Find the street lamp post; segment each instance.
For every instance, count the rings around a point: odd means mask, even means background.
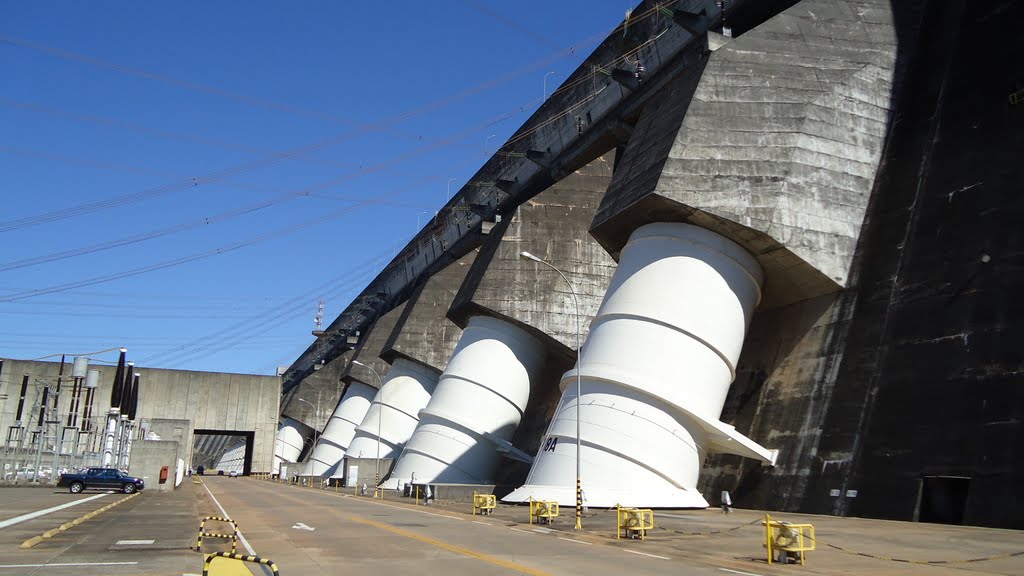
[[[457,180],[460,178],[454,177],[448,179],[447,188],[446,203],[450,200],[451,196],[450,190],[450,186],[452,182]]]
[[[297,401],[304,402],[314,408],[315,412],[315,419],[318,425],[320,424],[321,413],[320,398],[320,394],[318,390],[318,402],[315,406],[310,402],[302,398],[295,398]],[[311,443],[310,453],[307,460],[310,460],[315,452],[316,447],[321,435],[318,433],[318,429],[314,428],[314,437]]]
[[[547,73],[546,73],[543,80],[543,94],[542,103],[547,100],[547,94],[546,87],[547,77],[556,73],[556,72],[552,71]]]
[[[546,261],[526,251],[521,251],[519,257],[542,264],[555,271],[565,282],[569,288],[574,303],[575,311],[577,360],[576,373],[576,393],[577,397],[576,404],[576,518],[575,529],[582,530],[582,497],[581,474],[581,438],[580,415],[581,389],[581,375],[580,315],[578,299],[572,284],[564,274],[558,268]]]
[[[375,487],[374,498],[383,497],[383,490],[380,491],[380,496],[378,496],[378,489],[380,482],[380,457],[381,437],[383,414],[383,389],[382,380],[379,374],[370,366],[357,360],[353,360],[352,363],[363,367],[371,371],[377,379],[380,398],[378,405],[378,423],[377,446],[375,480]]]

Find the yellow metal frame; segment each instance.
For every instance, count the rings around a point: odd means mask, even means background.
[[[547,501],[533,500],[531,496],[529,501],[530,509],[530,524],[533,524],[535,518],[549,525],[553,523],[553,518],[558,517],[560,512],[559,503],[555,501]]]
[[[638,533],[641,540],[645,540],[646,532],[655,528],[654,515],[652,509],[626,508],[617,505],[617,539],[621,539],[623,532],[629,539],[633,533]]]
[[[766,513],[764,522],[765,528],[765,546],[767,550],[767,563],[772,565],[775,551],[788,553],[792,552],[799,553],[800,564],[805,565],[805,552],[815,550],[816,539],[813,524],[794,524],[772,520]]]
[[[272,560],[250,555],[242,555],[234,553],[217,552],[215,553],[207,554],[204,559],[203,576],[212,576],[210,572],[212,562],[217,558],[221,558],[238,562],[260,564],[268,567],[274,576],[279,576],[279,569]]]
[[[496,496],[493,494],[479,494],[474,490],[473,501],[473,515],[476,515],[479,510],[481,515],[491,515],[496,507]]]

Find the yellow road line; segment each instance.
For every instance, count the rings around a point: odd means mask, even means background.
[[[49,530],[38,536],[33,537],[23,542],[20,546],[23,549],[32,548],[44,540],[52,538],[65,531],[112,508],[124,502],[140,495],[140,491],[132,494],[103,507],[92,511],[77,519],[63,524],[57,528]]]
[[[504,560],[500,558],[450,544],[398,528],[361,517],[351,516],[352,521],[364,524],[402,536],[422,542],[462,555],[480,560],[498,566],[533,576],[550,576],[549,573],[537,570],[512,562]]]

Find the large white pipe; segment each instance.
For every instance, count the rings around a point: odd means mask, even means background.
[[[542,368],[545,351],[540,342],[523,330],[499,319],[478,316],[471,318],[427,406],[420,413],[420,422],[394,467],[392,479],[414,479],[418,482],[466,483],[489,483],[501,458],[497,446],[510,440],[520,422],[529,398],[530,384]]]
[[[272,472],[279,475],[282,462],[295,462],[299,457],[301,453],[304,441],[303,436],[299,431],[299,423],[289,418],[283,418],[279,425],[277,435],[275,439],[275,446]]]
[[[563,377],[561,400],[525,484],[506,497],[505,501],[556,500],[565,505],[575,504],[576,426],[577,413],[576,370],[580,370],[581,387],[580,418],[582,485],[588,506],[707,507],[707,502],[697,490],[698,475],[707,451],[725,451],[768,460],[770,452],[718,421],[753,312],[759,302],[762,273],[757,261],[738,245],[713,232],[687,224],[659,223],[640,227],[630,237],[589,334],[578,366]]]
[[[340,476],[342,472],[338,468],[355,434],[355,428],[364,418],[377,391],[374,387],[358,381],[353,381],[348,387],[335,409],[316,445],[305,469],[305,474],[316,476]]]
[[[388,371],[383,387],[377,393],[361,424],[356,429],[356,433],[346,453],[351,458],[376,458],[378,449],[378,430],[380,443],[379,448],[380,459],[396,459],[419,423],[419,412],[426,407],[438,382],[439,375],[433,370],[422,364],[398,357]]]
[[[229,449],[222,454],[216,466],[216,470],[222,470],[226,472],[236,471],[237,472],[242,472],[244,468],[244,461],[246,445],[244,441]]]

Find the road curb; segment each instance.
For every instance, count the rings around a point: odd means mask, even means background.
[[[21,544],[19,548],[26,549],[31,548],[38,544],[59,534],[116,506],[141,494],[139,491],[96,510],[90,512],[74,520],[65,523],[60,526],[28,539]]]

